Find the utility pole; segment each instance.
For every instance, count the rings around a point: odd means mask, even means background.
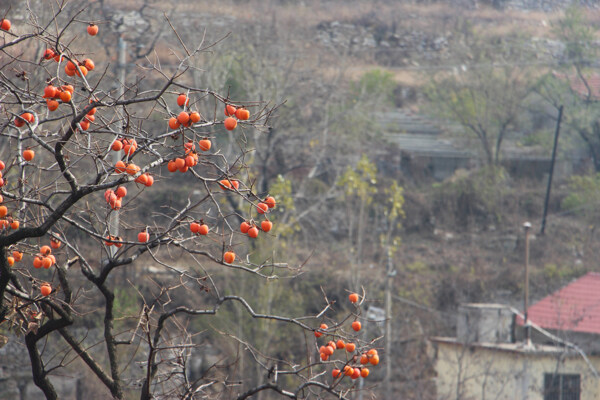
[[[391,250],[388,244],[387,255],[386,293],[385,296],[385,360],[386,364],[385,387],[386,399],[392,399],[391,381],[392,367],[392,357],[391,353],[392,345],[392,293],[393,279],[397,272],[393,268],[391,253]]]
[[[528,307],[529,285],[529,244],[531,225],[529,222],[525,222],[523,225],[525,232],[525,276],[524,299],[524,321],[526,345],[531,345],[530,329],[529,325],[528,316]]]
[[[125,91],[126,67],[126,43],[121,34],[119,37],[117,46],[118,52],[118,62],[117,66],[118,72],[118,81],[117,98],[121,99],[124,95]],[[112,210],[109,219],[109,236],[119,236],[119,210]],[[122,158],[122,151],[113,152],[113,166]],[[116,249],[114,245],[109,247],[110,256],[113,257],[116,253]],[[123,129],[121,127],[121,133],[123,133]]]
[[[559,112],[557,122],[553,147],[552,156],[547,187],[544,206],[543,215],[540,232],[540,235],[543,235],[545,231],[547,213],[548,209],[550,195],[554,168],[556,157],[560,128],[563,112],[563,104],[559,108]]]

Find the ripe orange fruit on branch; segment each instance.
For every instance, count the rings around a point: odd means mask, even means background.
[[[174,160],[175,166],[177,169],[181,169],[185,167],[186,165],[186,163],[184,159],[182,158],[177,158]]]
[[[180,107],[184,107],[184,105],[189,106],[189,100],[185,94],[180,94],[177,99],[177,103]]]
[[[69,60],[69,62],[68,60],[65,66],[65,69],[68,70],[75,72],[77,68],[76,66],[73,62]]]
[[[43,57],[45,60],[49,60],[55,57],[56,54],[55,53],[52,49],[46,49],[43,55]]]
[[[27,149],[23,151],[23,158],[27,161],[32,161],[35,155],[34,151],[30,149]]]
[[[10,224],[11,229],[15,230],[19,228],[20,224],[20,222],[19,221],[15,221],[13,220]]]
[[[40,291],[43,296],[47,296],[51,294],[52,290],[51,286],[49,284],[45,283],[40,287]]]
[[[113,201],[117,199],[116,195],[114,191],[110,189],[107,189],[104,194],[105,200],[108,202]]]
[[[360,358],[360,362],[363,366],[364,365],[369,363],[369,358],[366,354],[362,354]]]
[[[249,237],[254,238],[256,238],[258,235],[259,231],[257,227],[256,226],[252,226],[248,231],[247,233]]]
[[[373,365],[375,366],[376,365],[379,363],[379,357],[376,353],[375,355],[371,356],[369,362]]]
[[[207,139],[203,139],[199,141],[199,147],[202,151],[206,151],[210,150],[211,146],[211,141]]]
[[[88,71],[86,67],[80,64],[79,69],[76,69],[75,72],[77,76],[87,76]]]
[[[354,368],[352,373],[351,378],[352,379],[354,380],[359,378],[361,373],[361,372],[360,368]]]
[[[51,258],[48,256],[42,258],[42,265],[44,269],[47,269],[51,267],[53,263]]]
[[[134,175],[140,171],[140,167],[135,164],[131,163],[129,164],[127,164],[125,171],[130,175]]]
[[[358,302],[359,298],[358,294],[357,293],[353,293],[349,295],[349,298],[350,302],[354,303]]]
[[[181,124],[187,124],[190,118],[189,114],[187,112],[183,111],[177,116],[177,121]]]
[[[194,151],[195,149],[195,145],[193,141],[191,140],[184,144],[185,154],[188,154]]]
[[[346,343],[345,348],[347,352],[354,352],[356,347],[357,346],[353,343]]]
[[[361,330],[361,323],[358,321],[354,321],[352,324],[352,326],[353,330],[358,332],[359,331]]]
[[[267,204],[261,202],[257,204],[257,211],[259,214],[263,214],[267,212],[268,212],[269,208]]]
[[[245,234],[247,233],[251,226],[248,222],[245,221],[240,224],[240,231]]]
[[[126,196],[127,194],[127,189],[123,186],[119,186],[115,191],[116,196],[120,198],[122,198]]]
[[[364,378],[368,377],[370,372],[368,368],[362,368],[360,374],[361,377]]]
[[[86,59],[82,61],[83,65],[88,71],[92,71],[95,67],[95,66],[94,62],[90,59]]]
[[[50,241],[50,245],[52,249],[59,249],[61,245],[61,241],[54,238],[51,238]]]
[[[41,247],[40,248],[40,254],[44,256],[51,254],[51,247],[46,245],[45,245]]]
[[[339,349],[343,349],[345,348],[345,344],[343,340],[339,339],[336,344],[336,348]]]
[[[52,85],[49,85],[45,87],[44,92],[44,98],[53,98],[57,96],[57,89],[56,87]]]
[[[42,267],[43,263],[43,257],[42,257],[38,255],[33,259],[33,264],[34,268],[38,269]]]
[[[268,232],[272,229],[273,223],[267,220],[266,220],[261,222],[261,228],[264,232]]]
[[[185,166],[190,167],[197,165],[197,163],[196,158],[192,155],[191,154],[187,156],[184,161],[185,161]]]
[[[201,121],[201,116],[198,112],[194,111],[190,113],[190,121],[193,123],[197,123]]]
[[[230,131],[235,129],[237,125],[237,121],[236,119],[232,117],[229,117],[225,119],[224,124],[225,128]]]
[[[232,186],[230,181],[226,179],[222,180],[220,180],[219,183],[221,186],[222,190],[232,189],[231,188]]]
[[[123,145],[123,149],[126,155],[132,155],[137,149],[137,143],[135,139],[126,139],[126,138],[122,140]],[[89,115],[88,118],[90,117]]]
[[[147,179],[145,185],[147,187],[151,187],[153,185],[154,181],[154,180],[153,176],[148,173],[143,174],[146,175]]]
[[[275,208],[276,204],[276,200],[272,196],[268,196],[264,201],[265,205],[266,203],[269,208]]]
[[[223,260],[224,262],[230,264],[234,262],[236,256],[234,252],[230,251],[224,253]]]
[[[243,108],[240,108],[235,111],[235,116],[240,120],[248,120],[250,115],[249,111],[247,109]]]
[[[62,91],[59,96],[60,100],[64,103],[68,103],[71,99],[72,97],[72,93],[68,91]]]
[[[200,224],[197,222],[192,222],[190,225],[190,229],[192,233],[198,233],[200,228]]]
[[[230,105],[226,105],[225,109],[224,111],[225,115],[229,117],[234,115],[236,111],[236,109],[234,106]]]
[[[0,29],[6,31],[8,31],[11,27],[11,21],[7,19],[2,19],[0,22]]]
[[[34,116],[30,113],[24,113],[20,116],[15,118],[15,126],[20,127],[24,126],[26,121],[30,123],[30,124],[34,122]]]
[[[344,368],[344,375],[347,376],[352,376],[354,372],[354,369],[352,367],[346,366]]]
[[[172,117],[169,120],[169,128],[172,129],[176,129],[180,127],[180,124],[177,119],[178,118]]]
[[[58,101],[54,100],[47,100],[47,106],[50,112],[51,111],[55,111],[59,106],[59,105]]]
[[[204,224],[203,224],[199,226],[198,233],[201,235],[207,235],[209,231],[209,229],[208,225]]]
[[[144,174],[140,174],[135,180],[135,182],[143,185],[147,186],[148,176],[145,172]]]
[[[126,168],[126,166],[124,162],[122,161],[117,161],[117,163],[115,165],[115,172],[117,173],[121,173],[125,172]]]
[[[0,206],[0,217],[3,217],[7,215],[8,211],[7,207],[5,206]]]
[[[333,368],[332,373],[333,378],[337,378],[341,376],[341,371],[338,369],[334,369]]]
[[[16,262],[22,261],[23,253],[17,250],[14,250],[12,254]]]
[[[139,242],[146,243],[149,239],[149,235],[147,231],[148,230],[142,230],[139,234],[138,232],[138,237],[137,237]]]
[[[327,325],[323,323],[323,324],[320,325],[320,329],[323,330],[324,330],[328,329],[328,325]],[[323,333],[318,331],[314,331],[316,332],[314,333],[317,338],[322,336]]]
[[[121,140],[119,139],[117,139],[112,143],[111,148],[114,151],[119,151],[123,148],[123,144]]]
[[[93,36],[97,35],[97,34],[99,30],[98,26],[94,24],[90,23],[88,27],[87,26],[87,31],[89,35]]]

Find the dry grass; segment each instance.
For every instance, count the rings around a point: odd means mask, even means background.
[[[278,34],[277,40],[283,45],[282,56],[296,55],[299,59],[298,65],[310,65],[326,77],[333,77],[339,74],[340,69],[345,70],[347,78],[356,79],[369,70],[382,67],[369,52],[346,56],[341,55],[345,50],[338,48],[329,48],[315,41],[318,23],[337,21],[366,25],[375,24],[403,36],[415,31],[431,38],[442,36],[449,37],[451,57],[446,60],[434,54],[433,59],[420,59],[424,56],[413,49],[405,50],[393,48],[390,57],[398,65],[414,62],[424,65],[437,66],[446,64],[457,65],[452,46],[460,44],[461,29],[469,29],[490,44],[494,39],[516,37],[553,37],[552,27],[563,13],[526,12],[511,10],[501,11],[485,6],[470,10],[458,10],[448,4],[440,3],[429,4],[401,3],[389,0],[380,0],[368,2],[355,0],[341,1],[310,0],[283,2],[279,0],[251,0],[241,3],[231,0],[214,1],[208,0],[156,1],[152,7],[173,15],[172,19],[177,29],[183,30],[203,26],[197,21],[204,21],[210,32],[221,34],[229,32],[239,36],[248,33],[250,27],[259,25],[267,30],[274,26]],[[408,68],[390,68],[397,83],[409,86],[421,86],[425,81],[423,73],[409,64]],[[144,0],[109,0],[110,5],[123,9],[137,9]],[[600,25],[600,10],[586,10],[586,18],[591,25]],[[161,43],[157,49],[160,56],[169,56],[169,44]]]

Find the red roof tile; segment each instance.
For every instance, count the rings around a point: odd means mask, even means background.
[[[587,274],[531,306],[528,311],[528,318],[534,323],[545,329],[573,331],[600,334],[600,273],[591,272]],[[524,320],[517,318],[517,324],[522,325]]]
[[[587,73],[582,77],[576,74],[566,74],[555,72],[553,72],[554,76],[564,81],[568,81],[572,91],[585,100],[592,100],[596,101],[600,100],[600,75],[596,73]]]

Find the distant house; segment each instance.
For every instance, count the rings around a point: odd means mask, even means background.
[[[379,114],[378,119],[383,122],[383,134],[386,140],[397,147],[400,152],[400,169],[406,174],[414,178],[429,177],[438,180],[442,180],[450,176],[459,168],[468,168],[475,165],[476,153],[465,149],[464,146],[456,145],[454,139],[442,136],[442,130],[437,127],[435,123],[426,117],[405,109],[399,109]]]
[[[555,335],[575,343],[589,354],[600,355],[600,273],[590,272],[539,301],[530,307],[528,311],[528,317],[533,323]],[[534,341],[548,344],[548,339],[544,336],[535,336]],[[519,326],[523,325],[522,317],[517,317],[516,322]]]
[[[554,71],[553,74],[558,79],[568,82],[571,90],[580,97],[585,100],[596,101],[600,101],[600,74],[594,73],[588,73],[582,76],[580,76],[574,73],[570,74],[561,73]]]
[[[424,115],[404,109],[399,108],[391,111],[379,113],[377,119],[380,120],[383,137],[397,152],[392,160],[382,155],[378,161],[378,169],[383,172],[400,170],[407,176],[417,180],[424,178],[431,178],[441,181],[451,176],[459,169],[470,169],[480,165],[482,161],[476,150],[478,145],[470,144],[462,132],[464,128],[450,121],[435,121]],[[549,170],[551,160],[550,152],[539,147],[525,147],[518,145],[511,139],[505,141],[502,153],[502,164],[511,175],[517,175],[537,179],[543,179]],[[571,175],[572,164],[577,160],[569,158],[558,161],[555,170],[556,177]],[[444,125],[444,129],[439,128],[437,124]]]
[[[497,304],[466,304],[459,307],[456,337],[434,337],[430,338],[437,377],[436,382],[438,400],[496,399],[501,400],[583,400],[600,399],[600,350],[600,289],[600,273],[589,273],[533,305],[528,312],[528,324],[531,330],[531,341],[525,340],[522,314],[513,308]]]

